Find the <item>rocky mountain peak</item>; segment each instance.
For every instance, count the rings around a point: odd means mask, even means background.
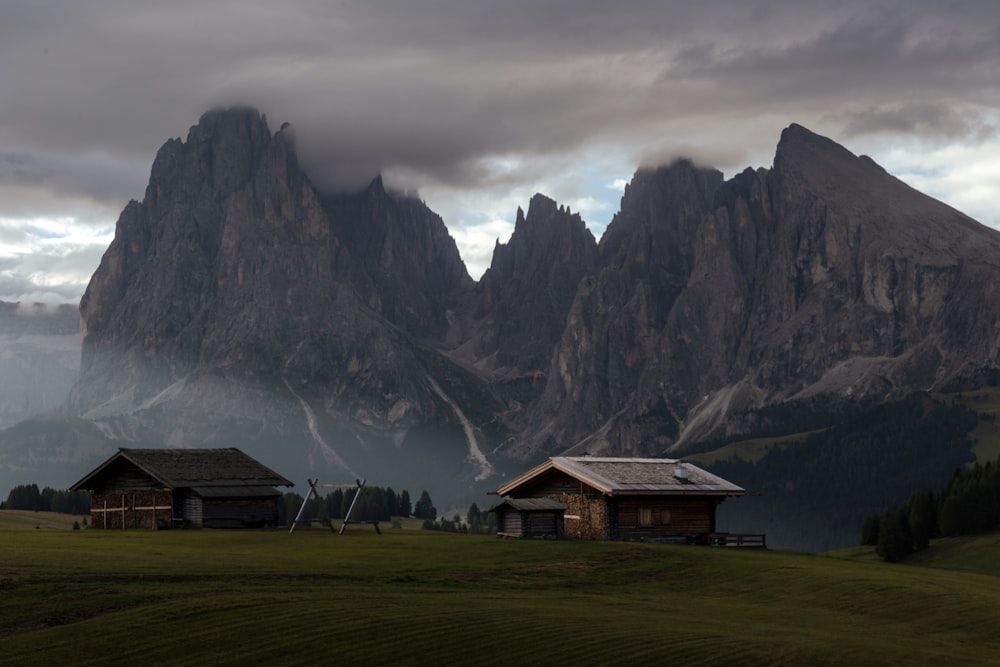
[[[576,292],[580,280],[595,269],[597,257],[597,242],[578,214],[573,214],[545,195],[535,194],[530,201],[527,216],[519,207],[513,232],[507,244],[496,244],[491,265],[479,282],[476,312],[487,324],[487,331],[480,343],[480,355],[495,355],[500,367],[515,367],[521,372],[541,373],[548,364],[552,348],[565,325],[565,318]]]
[[[201,365],[233,366],[234,356],[242,359],[242,372],[254,373],[264,350],[279,350],[297,337],[287,324],[304,311],[324,302],[324,294],[307,290],[315,271],[331,272],[330,262],[318,259],[330,248],[329,230],[314,192],[299,168],[288,128],[271,137],[265,118],[251,108],[211,110],[190,130],[186,141],[170,140],[157,152],[144,202],[129,204],[119,219],[115,236],[81,301],[81,319],[85,336],[80,387],[88,388],[71,394],[71,403],[81,412],[101,402],[102,392],[119,393],[120,374],[156,377],[137,392],[154,391]]]
[[[890,179],[882,168],[869,158],[860,158],[832,140],[814,133],[803,127],[793,124],[783,131],[777,147],[773,165],[774,177],[787,182],[789,187],[805,187],[820,196],[837,196],[838,190],[849,189],[857,196],[865,198],[879,196]]]
[[[601,256],[608,262],[622,261],[626,257],[643,262],[655,257],[658,263],[671,266],[671,270],[683,272],[686,262],[683,258],[687,253],[703,212],[711,207],[715,192],[724,180],[721,171],[698,168],[690,160],[680,159],[667,166],[638,169],[622,196],[620,212],[613,218],[601,240]]]

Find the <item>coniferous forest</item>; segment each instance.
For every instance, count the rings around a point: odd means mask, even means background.
[[[807,551],[823,551],[857,544],[859,531],[868,516],[886,511],[918,491],[941,487],[953,471],[974,461],[968,432],[977,424],[977,414],[966,406],[945,404],[925,394],[915,394],[899,402],[853,408],[846,412],[841,408],[834,425],[774,447],[756,461],[734,458],[707,465],[714,473],[737,482],[756,496],[724,503],[719,510],[736,531],[768,533],[768,544]]]
[[[47,511],[71,514],[88,514],[90,510],[90,492],[82,491],[73,492],[66,490],[58,490],[48,487],[39,490],[37,484],[17,485],[9,491],[7,498],[4,502],[0,502],[0,509],[14,510]]]
[[[1000,460],[956,470],[946,485],[940,491],[924,490],[916,492],[905,501],[891,507],[883,513],[870,515],[862,526],[861,544],[875,546],[881,559],[891,562],[901,561],[911,554],[927,548],[932,537],[955,537],[1000,529]]]

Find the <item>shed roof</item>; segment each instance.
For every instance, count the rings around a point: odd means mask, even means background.
[[[503,506],[508,506],[519,511],[555,511],[564,510],[567,508],[565,504],[550,498],[507,498],[502,502],[489,510],[494,511]]]
[[[747,494],[743,488],[692,464],[676,459],[600,457],[552,457],[547,461],[512,480],[495,491],[497,495],[507,495],[552,470],[559,470],[607,495],[705,495],[742,496]]]
[[[204,449],[143,449],[121,448],[118,452],[74,485],[71,490],[85,489],[106,470],[117,462],[124,460],[133,464],[166,486],[174,489],[193,487],[204,489],[208,487],[293,486],[291,482],[236,448]]]

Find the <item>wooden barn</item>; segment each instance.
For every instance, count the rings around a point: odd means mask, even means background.
[[[747,495],[744,489],[689,463],[672,459],[583,457],[554,457],[496,489],[494,493],[506,499],[491,510],[498,513],[498,533],[511,536],[535,536],[550,534],[578,539],[628,540],[635,539],[700,543],[730,544],[729,536],[718,533],[716,527],[716,507],[726,498]],[[761,536],[739,536],[739,545],[745,539],[763,547]],[[552,513],[558,514],[553,522],[542,516]]]
[[[217,528],[259,527],[275,525],[277,521],[277,500],[281,493],[275,486],[294,486],[291,482],[235,448],[213,449],[139,449],[121,448],[115,455],[71,487],[73,491],[86,490],[91,491],[91,527],[96,528],[145,528],[160,529],[172,526],[187,526]]]

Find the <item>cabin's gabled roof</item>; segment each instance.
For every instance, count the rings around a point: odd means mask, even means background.
[[[699,495],[742,496],[747,494],[743,488],[694,465],[677,459],[603,457],[552,457],[547,461],[526,472],[497,489],[495,493],[502,496],[509,495],[554,470],[558,470],[607,495]]]
[[[101,478],[103,473],[123,461],[127,461],[169,488],[256,487],[293,486],[292,482],[235,448],[207,449],[143,449],[121,448],[117,453],[74,485],[71,490],[89,489],[92,482]]]

